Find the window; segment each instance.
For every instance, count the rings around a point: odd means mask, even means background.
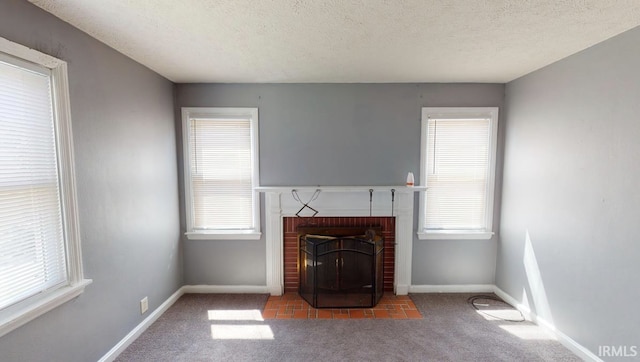
[[[498,114],[498,108],[422,108],[422,121],[421,182],[428,188],[421,196],[419,238],[424,239],[488,239],[493,235],[492,228],[493,203]]]
[[[182,108],[184,169],[186,201],[187,237],[191,239],[260,239],[259,200],[258,194],[253,189],[259,185],[258,156],[258,108]]]
[[[67,82],[66,63],[46,55],[0,38],[0,156],[0,247],[0,336],[80,294],[90,281],[83,278],[73,168],[73,153]]]

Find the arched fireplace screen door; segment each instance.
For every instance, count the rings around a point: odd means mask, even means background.
[[[368,230],[365,235],[353,236],[333,236],[309,234],[300,235],[299,263],[300,273],[300,284],[299,295],[315,308],[332,308],[371,307],[375,306],[383,295],[383,255],[384,251],[383,238],[372,230]]]

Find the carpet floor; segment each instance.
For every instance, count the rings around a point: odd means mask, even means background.
[[[261,313],[268,299],[268,295],[230,294],[185,294],[118,357],[117,361],[383,361],[582,361],[534,323],[506,321],[518,319],[519,314],[505,304],[491,300],[476,300],[476,309],[466,301],[472,294],[414,294],[409,296],[424,318],[413,319],[263,319]]]

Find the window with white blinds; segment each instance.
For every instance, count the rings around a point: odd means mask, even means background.
[[[78,295],[89,281],[83,280],[73,182],[73,160],[66,74],[66,63],[0,38],[0,336],[22,324]]]
[[[439,238],[445,235],[463,238],[490,237],[492,230],[493,199],[497,121],[497,108],[423,108],[422,125],[422,153],[421,180],[427,187],[421,202],[421,229],[423,234],[432,234],[433,238]]]
[[[66,269],[58,172],[56,150],[50,73],[48,69],[33,66],[28,68],[0,60],[0,141],[0,234],[2,238],[0,258],[0,309],[42,291],[66,282]]]
[[[184,153],[185,157],[185,184],[188,225],[187,235],[191,238],[216,238],[216,234],[228,239],[233,233],[242,238],[259,232],[259,214],[258,195],[254,191],[254,187],[258,186],[258,155],[257,136],[258,116],[256,108],[183,108]]]

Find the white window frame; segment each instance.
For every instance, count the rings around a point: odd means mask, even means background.
[[[36,295],[25,299],[0,311],[0,337],[45,313],[80,295],[92,280],[84,278],[82,262],[81,245],[76,192],[73,149],[73,143],[68,83],[67,64],[63,61],[0,37],[0,52],[7,54],[12,57],[50,69],[53,88],[53,103],[55,123],[56,143],[59,172],[61,200],[67,264],[67,283],[60,287],[50,290],[43,291]]]
[[[186,235],[188,239],[197,240],[256,240],[261,238],[260,225],[260,200],[259,193],[254,190],[259,186],[259,132],[258,108],[247,107],[243,108],[215,107],[182,107],[182,116],[183,164],[185,197]],[[189,137],[191,130],[191,118],[236,118],[249,119],[251,128],[252,166],[253,204],[253,228],[248,230],[209,229],[205,230],[194,230],[193,202],[191,164],[191,147]]]
[[[420,192],[418,239],[489,239],[494,235],[493,228],[493,220],[497,147],[498,125],[498,107],[423,107],[421,119],[421,151],[420,184],[428,188],[426,163],[427,159],[427,136],[428,128],[427,123],[430,118],[460,119],[479,118],[490,118],[489,168],[488,173],[489,177],[486,190],[486,209],[485,213],[484,230],[480,231],[456,230],[426,230],[425,217],[427,201],[426,191]]]

